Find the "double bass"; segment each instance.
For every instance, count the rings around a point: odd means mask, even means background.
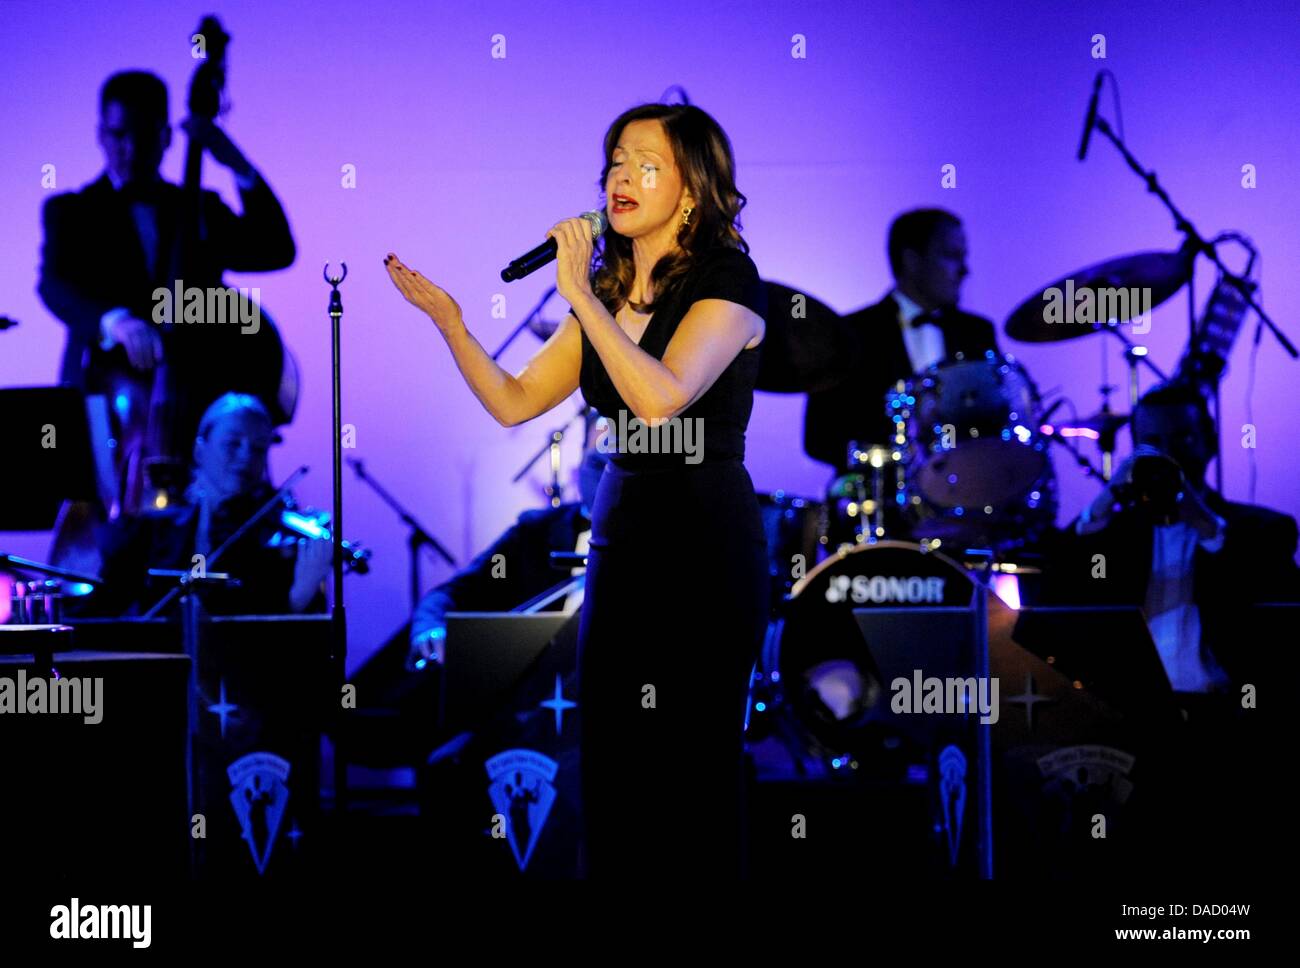
[[[237,296],[243,319],[256,312],[257,331],[241,331],[237,325],[188,325],[180,319],[180,306],[159,326],[163,349],[163,362],[146,372],[133,369],[120,345],[107,352],[93,349],[86,376],[87,395],[103,394],[109,403],[112,440],[106,443],[114,464],[115,488],[98,509],[87,502],[66,503],[56,524],[51,560],[95,572],[99,563],[94,534],[101,521],[166,506],[184,499],[198,414],[224,392],[247,392],[261,399],[277,427],[290,423],[296,409],[299,385],[297,364],[270,316],[241,294]],[[168,288],[181,279],[187,288],[223,286],[220,267],[205,266],[202,176],[203,143],[188,132],[180,204],[174,233],[159,262],[168,268],[161,279]],[[224,113],[223,98],[226,86],[226,55],[231,39],[215,16],[205,16],[191,40],[199,61],[189,84],[187,106],[190,117],[211,122]]]

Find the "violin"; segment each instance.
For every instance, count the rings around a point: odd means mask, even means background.
[[[304,539],[317,539],[332,541],[332,533],[328,526],[331,516],[330,512],[315,508],[298,506],[292,497],[286,496],[275,523],[266,542],[266,547],[275,548],[288,547]],[[341,543],[344,569],[359,574],[368,574],[372,551],[355,542],[344,539]]]

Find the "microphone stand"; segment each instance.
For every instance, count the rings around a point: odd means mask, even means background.
[[[1246,280],[1229,271],[1218,255],[1216,246],[1202,238],[1192,224],[1174,204],[1167,192],[1159,183],[1155,171],[1146,171],[1104,118],[1099,115],[1094,125],[1119,151],[1128,165],[1145,183],[1148,191],[1159,199],[1173,216],[1176,229],[1185,236],[1185,246],[1194,254],[1198,253],[1207,257],[1238,292],[1247,306],[1254,311],[1261,321],[1272,333],[1289,356],[1294,359],[1300,357],[1300,353],[1254,298],[1252,285]]]
[[[557,291],[558,287],[552,286],[542,297],[525,319],[509,334],[501,345],[492,355],[493,361],[497,360],[520,334],[526,328],[538,317],[546,304]]]
[[[560,481],[561,445],[570,427],[580,419],[585,420],[590,407],[584,404],[572,418],[561,427],[551,432],[545,445],[531,457],[521,470],[512,477],[511,483],[518,483],[538,460],[549,453],[550,459],[551,483],[546,487],[551,507],[558,507],[562,500],[563,487]]]
[[[333,435],[332,460],[333,494],[332,525],[333,553],[332,560],[333,568],[332,623],[335,671],[340,689],[346,680],[347,633],[344,596],[344,554],[342,546],[343,536],[341,377],[341,322],[343,311],[339,286],[347,276],[347,263],[341,263],[342,275],[330,276],[327,262],[322,275],[331,288],[328,311],[331,321],[332,353],[332,401]],[[346,814],[348,797],[346,765],[343,753],[342,729],[335,733],[333,748],[333,765],[336,813],[341,817]],[[342,726],[342,713],[340,709],[338,722]]]
[[[1219,270],[1222,275],[1239,294],[1246,305],[1255,312],[1261,323],[1268,328],[1292,359],[1300,358],[1300,353],[1254,298],[1253,292],[1255,287],[1250,281],[1229,271],[1218,254],[1216,244],[1203,239],[1193,225],[1174,204],[1166,190],[1159,183],[1155,172],[1146,170],[1116,134],[1104,117],[1097,115],[1094,125],[1118,150],[1132,171],[1144,181],[1148,191],[1159,199],[1173,216],[1176,229],[1185,236],[1184,248],[1194,254],[1204,254]],[[1195,309],[1190,300],[1194,298],[1194,292],[1189,292],[1189,323],[1191,330],[1189,346],[1194,348],[1196,333]],[[1216,442],[1221,439],[1218,387],[1216,382],[1215,390],[1214,435]],[[1222,454],[1216,457],[1216,475],[1218,487],[1222,493]]]
[[[365,470],[363,461],[349,456],[346,460],[361,481],[365,483],[393,510],[408,529],[409,573],[411,608],[413,613],[422,595],[419,560],[419,554],[421,546],[427,546],[433,550],[452,568],[458,568],[457,562],[441,543],[416,520],[414,516]]]

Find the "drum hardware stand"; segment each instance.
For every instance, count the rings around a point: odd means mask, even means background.
[[[362,461],[348,456],[346,461],[359,479],[370,487],[395,513],[408,530],[409,576],[409,590],[412,612],[418,604],[423,594],[420,572],[419,554],[422,546],[427,546],[435,552],[452,568],[458,568],[457,561],[434,536],[421,525],[410,512],[367,472]]]
[[[1140,395],[1139,367],[1145,365],[1159,381],[1164,382],[1169,377],[1150,359],[1146,345],[1135,343],[1122,333],[1117,324],[1097,324],[1094,329],[1114,336],[1123,346],[1123,353],[1128,370],[1129,406],[1130,413],[1136,408]],[[1107,424],[1098,431],[1098,446],[1102,456],[1102,468],[1099,476],[1074,448],[1069,448],[1079,462],[1091,476],[1098,476],[1104,482],[1109,481],[1113,472],[1117,433],[1122,424]],[[1118,416],[1111,408],[1110,401],[1111,394],[1119,387],[1109,383],[1106,344],[1102,342],[1102,384],[1097,388],[1102,400],[1099,415],[1103,417]]]
[[[858,522],[855,527],[855,539],[858,544],[873,544],[886,537],[884,518],[885,498],[885,477],[884,468],[892,452],[891,448],[876,445],[863,450],[856,440],[849,443],[849,462],[851,466],[867,465],[870,469],[871,493],[868,498],[866,474],[859,474],[853,483],[858,511]]]
[[[1105,341],[1100,341],[1102,382],[1098,389],[1101,400],[1100,414],[1107,415],[1113,413],[1110,402],[1111,394],[1118,388],[1109,382],[1109,356]],[[1102,459],[1101,479],[1103,483],[1109,480],[1113,470],[1114,444],[1113,437],[1109,448],[1099,440],[1099,447]],[[1076,457],[1081,457],[1075,447]]]
[[[1104,330],[1120,341],[1124,348],[1124,356],[1129,369],[1130,409],[1135,407],[1140,396],[1138,371],[1140,365],[1145,365],[1159,381],[1165,382],[1168,378],[1164,372],[1151,361],[1146,346],[1135,343],[1123,334],[1117,325],[1105,325]],[[1106,387],[1107,392],[1115,388]]]

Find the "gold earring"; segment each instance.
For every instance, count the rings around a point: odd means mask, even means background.
[[[689,223],[690,216],[693,212],[693,207],[688,207],[683,210],[683,215],[682,226],[689,226],[690,222]]]

